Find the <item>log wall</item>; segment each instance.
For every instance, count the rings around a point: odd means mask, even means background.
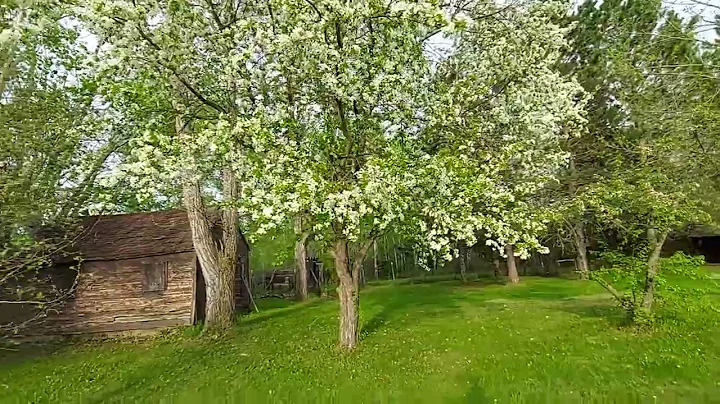
[[[60,334],[112,332],[151,329],[192,323],[193,305],[193,284],[195,280],[195,254],[190,252],[151,257],[112,261],[91,261],[83,263],[77,290],[73,299],[68,302],[61,312],[50,316],[43,325],[44,333]],[[167,261],[167,281],[164,291],[143,291],[146,280],[145,270],[150,265],[161,265]]]

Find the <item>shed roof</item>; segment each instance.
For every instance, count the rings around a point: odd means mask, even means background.
[[[707,225],[692,225],[688,227],[688,237],[693,238],[709,237],[713,237],[720,236],[720,230],[717,226]]]
[[[186,212],[177,208],[173,210],[112,215],[91,216],[83,219],[83,233],[75,244],[84,260],[118,260],[162,255],[193,251],[192,237]],[[212,214],[211,222],[216,225],[218,216]]]

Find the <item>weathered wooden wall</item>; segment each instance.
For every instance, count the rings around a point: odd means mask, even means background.
[[[195,277],[195,254],[190,252],[151,257],[112,261],[91,261],[83,263],[79,282],[74,298],[68,302],[61,312],[51,316],[42,325],[43,333],[63,334],[82,333],[95,333],[150,329],[187,324],[191,324],[193,307],[193,285]],[[165,290],[154,292],[143,292],[144,265],[168,262],[167,286]]]
[[[249,260],[247,246],[241,246],[241,251],[242,255],[239,258],[238,266],[236,271],[234,288],[235,298],[235,303],[236,311],[242,312],[251,310],[251,289],[252,285],[250,272],[249,269]]]

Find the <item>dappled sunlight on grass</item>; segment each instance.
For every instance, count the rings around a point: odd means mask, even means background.
[[[720,337],[716,321],[707,321],[705,329],[676,333],[643,333],[621,326],[623,314],[594,282],[526,277],[520,285],[503,285],[487,279],[465,284],[456,281],[392,284],[385,281],[361,291],[361,343],[358,350],[348,354],[337,349],[337,305],[334,300],[315,298],[302,304],[289,301],[260,301],[261,313],[245,316],[228,336],[191,335],[180,332],[150,341],[94,343],[51,351],[46,355],[20,361],[2,361],[0,368],[0,402],[189,402],[209,401],[264,402],[446,402],[523,401],[527,402],[632,401],[670,401],[703,402],[720,395],[720,344],[715,343]]]

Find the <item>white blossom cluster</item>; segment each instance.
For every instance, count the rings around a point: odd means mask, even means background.
[[[132,158],[120,169],[147,198],[155,197],[167,183],[177,183],[180,175],[196,175],[211,181],[222,167],[232,167],[242,183],[242,197],[237,206],[260,235],[300,215],[318,239],[344,239],[361,244],[390,229],[403,232],[440,258],[451,259],[459,242],[474,244],[479,236],[499,252],[506,243],[516,244],[519,256],[542,248],[536,237],[544,225],[532,199],[567,161],[559,143],[582,128],[582,89],[555,71],[554,66],[566,44],[565,33],[555,22],[567,7],[552,1],[505,9],[492,2],[476,2],[472,13],[442,8],[436,1],[407,1],[271,0],[248,4],[235,12],[178,0],[86,0],[78,6],[93,30],[111,45],[102,49],[105,66],[161,88],[173,100],[174,112],[192,120],[185,136],[150,128],[136,141]],[[433,67],[424,51],[424,40],[440,32],[456,41],[453,56]],[[427,139],[434,139],[441,147],[429,151]]]

